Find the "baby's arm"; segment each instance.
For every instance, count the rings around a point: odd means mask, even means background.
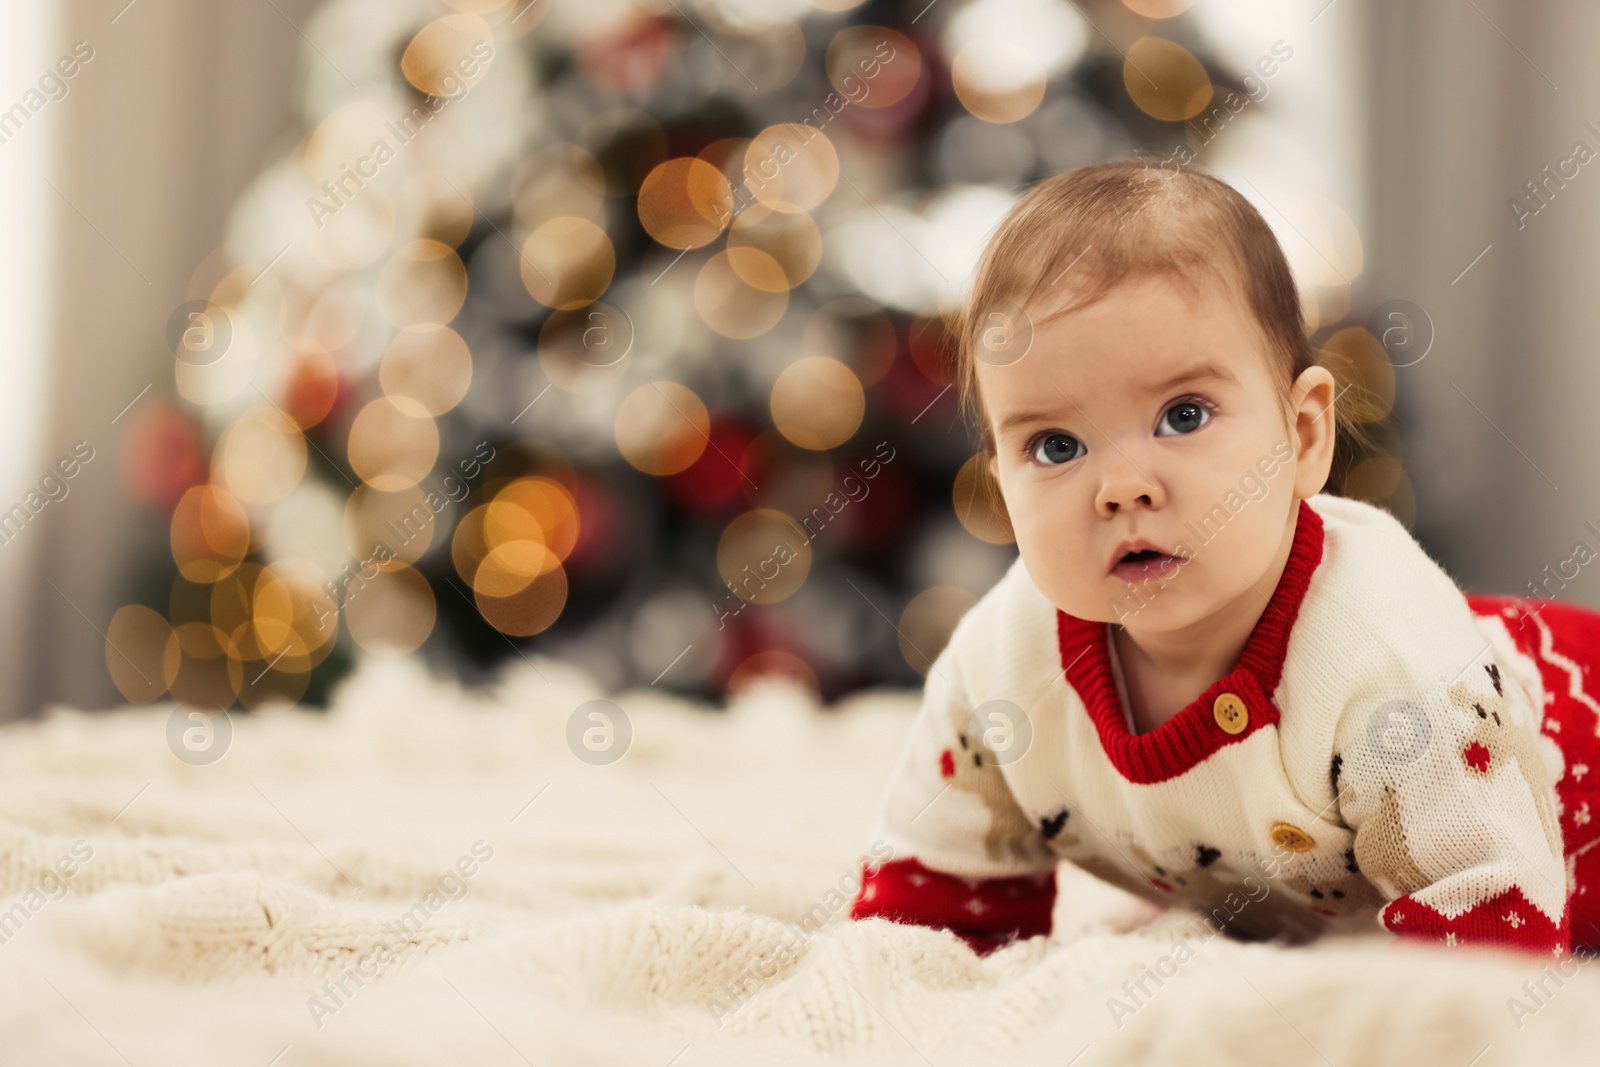
[[[959,633],[936,659],[929,672],[922,701],[889,782],[872,835],[874,855],[882,855],[881,841],[893,857],[877,866],[864,864],[862,885],[849,913],[854,920],[875,917],[950,930],[982,956],[1014,939],[1049,934],[1056,891],[1055,856],[1040,831],[1022,812],[981,732],[969,728],[970,707],[959,678],[953,649]]]
[[[1522,689],[1486,656],[1454,679],[1413,700],[1371,698],[1351,704],[1338,725],[1332,775],[1342,818],[1355,832],[1354,859],[1362,874],[1390,900],[1379,913],[1380,924],[1397,935],[1452,945],[1479,944],[1561,956],[1571,951],[1565,868],[1554,790],[1539,753],[1537,720]]]

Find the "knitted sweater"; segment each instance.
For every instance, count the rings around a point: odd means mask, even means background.
[[[1049,933],[1060,859],[1154,902],[1199,908],[1227,936],[1297,942],[1340,930],[1560,954],[1600,939],[1600,855],[1589,819],[1588,763],[1600,759],[1600,707],[1583,688],[1589,663],[1600,657],[1600,616],[1568,605],[1506,597],[1466,596],[1392,515],[1369,504],[1323,494],[1301,502],[1287,567],[1235,666],[1168,722],[1136,735],[1107,625],[1057,610],[1034,584],[1020,558],[962,619],[929,671],[923,697],[870,836],[893,849],[890,861],[867,866],[850,914],[949,928],[982,954],[1012,939]]]

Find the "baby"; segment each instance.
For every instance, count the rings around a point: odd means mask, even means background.
[[[1256,210],[1226,183],[1195,171],[1116,161],[1059,174],[1029,189],[998,227],[979,261],[959,343],[959,380],[1015,532],[1020,558],[962,619],[929,670],[923,698],[871,834],[894,858],[867,866],[850,914],[948,928],[982,955],[1016,938],[1049,934],[1060,859],[1150,900],[1197,908],[1228,936],[1298,942],[1326,933],[1370,933],[1562,955],[1600,943],[1600,804],[1591,783],[1600,767],[1600,708],[1585,681],[1600,654],[1600,614],[1536,599],[1465,595],[1389,512],[1323,492],[1334,456],[1339,390],[1307,340],[1294,282],[1274,235]]]

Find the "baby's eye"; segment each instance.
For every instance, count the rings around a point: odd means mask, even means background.
[[[1195,399],[1186,399],[1175,403],[1165,411],[1157,427],[1158,435],[1166,436],[1191,433],[1211,419],[1211,412],[1205,404]]]
[[[1059,465],[1072,461],[1084,452],[1084,447],[1079,440],[1067,433],[1050,432],[1035,438],[1028,447],[1028,453],[1031,458],[1043,465]]]

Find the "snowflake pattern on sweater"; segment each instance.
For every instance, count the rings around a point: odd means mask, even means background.
[[[1511,597],[1466,596],[1391,514],[1358,501],[1321,494],[1301,503],[1287,567],[1235,666],[1169,721],[1145,734],[1134,734],[1108,625],[1056,610],[1033,584],[1021,559],[962,619],[930,670],[919,709],[886,791],[871,837],[888,842],[897,858],[866,870],[850,914],[948,928],[979,952],[1050,931],[1057,864],[1064,860],[1148,900],[1198,909],[1230,937],[1300,942],[1331,932],[1373,932],[1454,945],[1484,945],[1557,955],[1600,941],[1600,797],[1592,796],[1600,763],[1600,704],[1587,690],[1591,665],[1600,655],[1600,615],[1569,605]]]

